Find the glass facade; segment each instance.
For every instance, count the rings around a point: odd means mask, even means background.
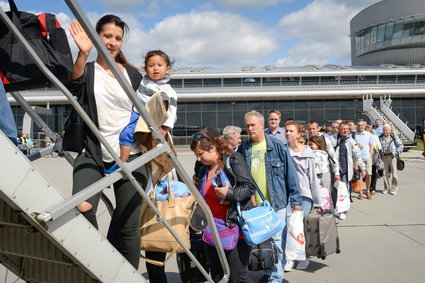
[[[282,113],[282,125],[287,118],[292,118],[303,124],[311,120],[316,120],[321,125],[325,124],[329,125],[333,121],[337,119],[350,120],[364,119],[368,122],[368,117],[362,114],[363,103],[361,99],[322,99],[318,100],[301,100],[255,101],[203,102],[179,102],[176,126],[178,133],[174,133],[175,136],[189,136],[195,131],[208,126],[213,126],[221,129],[228,125],[233,125],[238,126],[244,129],[244,116],[247,111],[255,110],[266,116],[268,110],[273,109],[279,109]],[[393,111],[400,114],[401,119],[408,122],[409,126],[419,125],[425,116],[425,98],[393,98]],[[375,103],[379,103],[378,99]]]
[[[359,56],[363,54],[377,50],[395,47],[396,46],[421,43],[425,43],[425,17],[423,14],[422,16],[412,17],[397,20],[381,24],[361,30],[355,36],[355,40],[356,56]]]
[[[386,84],[407,83],[412,84],[425,82],[425,75],[399,75],[361,76],[355,76],[327,76],[293,77],[275,77],[239,78],[206,79],[179,79],[175,78],[170,81],[171,86],[176,89],[189,88],[212,88],[235,87],[280,87],[317,86],[357,84],[359,85],[380,84]]]
[[[320,125],[329,124],[336,119],[351,120],[363,119],[368,120],[368,117],[362,114],[362,99],[317,99],[315,100],[279,100],[231,101],[197,102],[179,102],[178,106],[177,121],[173,132],[176,144],[188,144],[191,134],[207,126],[212,126],[222,129],[228,125],[235,125],[245,129],[244,122],[244,116],[248,111],[255,110],[265,115],[269,109],[279,109],[282,113],[282,121],[292,118],[305,125],[307,121],[314,120],[318,121]],[[408,121],[408,125],[411,127],[421,124],[421,120],[425,117],[425,98],[393,98],[392,107],[393,111],[400,114],[400,118],[404,121]],[[61,133],[65,117],[71,107],[70,105],[50,105],[53,115],[40,115],[43,119],[53,131]],[[23,121],[25,113],[19,106],[13,106],[12,109],[17,125],[19,134],[21,134]],[[44,135],[41,130],[34,123],[33,134],[33,138],[38,139],[43,139]],[[380,102],[375,100],[375,107]]]

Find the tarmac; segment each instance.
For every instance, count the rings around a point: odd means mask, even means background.
[[[378,181],[376,194],[372,200],[358,200],[353,192],[353,201],[346,220],[337,219],[339,236],[341,243],[341,253],[329,255],[325,260],[312,258],[311,263],[307,270],[299,270],[295,269],[285,274],[285,282],[321,283],[382,282],[398,283],[405,282],[425,282],[425,222],[424,218],[425,210],[425,190],[422,179],[425,175],[425,160],[420,151],[411,150],[400,155],[406,164],[404,171],[399,171],[399,193],[395,196],[382,194],[383,184],[382,180]],[[72,168],[64,158],[43,158],[34,162],[50,181],[68,197],[71,193],[71,183]],[[179,159],[190,177],[193,173],[193,167],[195,160],[193,153],[187,148],[178,148],[177,153]],[[175,259],[172,258],[166,266],[168,282],[181,282]],[[100,231],[106,233],[110,218],[105,206],[101,205],[98,212]],[[0,264],[0,283],[19,283],[23,282]],[[250,272],[249,276],[252,282],[257,282],[262,277],[262,272]],[[146,277],[145,263],[141,261],[139,271]],[[106,189],[105,192],[113,202],[113,190]]]

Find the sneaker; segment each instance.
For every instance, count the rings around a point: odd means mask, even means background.
[[[397,192],[395,191],[391,191],[390,194],[393,195],[397,195]]]
[[[287,272],[291,271],[294,267],[295,265],[295,261],[293,260],[287,260],[284,267],[284,271]]]
[[[385,190],[381,193],[385,194],[388,194],[388,190]]]
[[[344,212],[339,214],[339,219],[341,220],[345,220],[347,216],[348,215]]]
[[[268,275],[263,275],[263,276],[259,281],[259,283],[266,283],[270,281],[270,276]]]
[[[297,266],[297,269],[302,270],[303,270],[307,269],[310,263],[310,260],[307,258],[306,260],[302,261],[299,262]]]

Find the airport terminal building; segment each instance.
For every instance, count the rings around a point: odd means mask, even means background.
[[[282,120],[292,118],[303,124],[310,120],[317,120],[321,125],[337,119],[349,120],[368,119],[363,110],[363,100],[365,96],[374,97],[377,107],[381,98],[391,98],[391,109],[412,128],[420,124],[425,115],[425,1],[421,0],[400,1],[396,0],[386,0],[378,3],[360,12],[351,20],[352,66],[328,65],[312,65],[297,67],[281,67],[268,65],[260,67],[248,66],[232,69],[207,67],[174,69],[170,82],[178,95],[178,119],[173,132],[174,136],[190,136],[193,131],[208,126],[214,126],[221,129],[227,125],[235,125],[244,128],[244,115],[247,111],[256,110],[265,114],[270,109],[279,109],[283,114]],[[51,109],[51,114],[44,116],[49,126],[57,132],[61,131],[65,115],[71,107],[62,93],[53,89],[41,89],[20,93],[33,105],[39,105]],[[13,109],[18,127],[22,129],[24,112],[20,107],[14,105]],[[35,127],[34,134],[39,130]]]
[[[351,21],[350,28],[352,63],[354,65],[369,65],[392,64],[400,65],[411,64],[425,64],[425,1],[421,0],[386,0],[377,3],[365,9],[356,15]]]

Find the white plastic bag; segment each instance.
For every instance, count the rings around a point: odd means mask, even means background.
[[[286,256],[286,260],[306,260],[305,245],[304,229],[303,216],[303,211],[294,211],[289,218],[287,225],[288,225],[286,246],[285,251]]]
[[[321,207],[325,210],[329,210],[331,207],[331,201],[329,191],[326,187],[320,186],[320,196],[323,201],[323,207]]]
[[[340,213],[348,211],[350,207],[350,200],[348,191],[347,187],[345,183],[341,181],[336,181],[334,185],[337,190],[337,199],[335,213]]]

